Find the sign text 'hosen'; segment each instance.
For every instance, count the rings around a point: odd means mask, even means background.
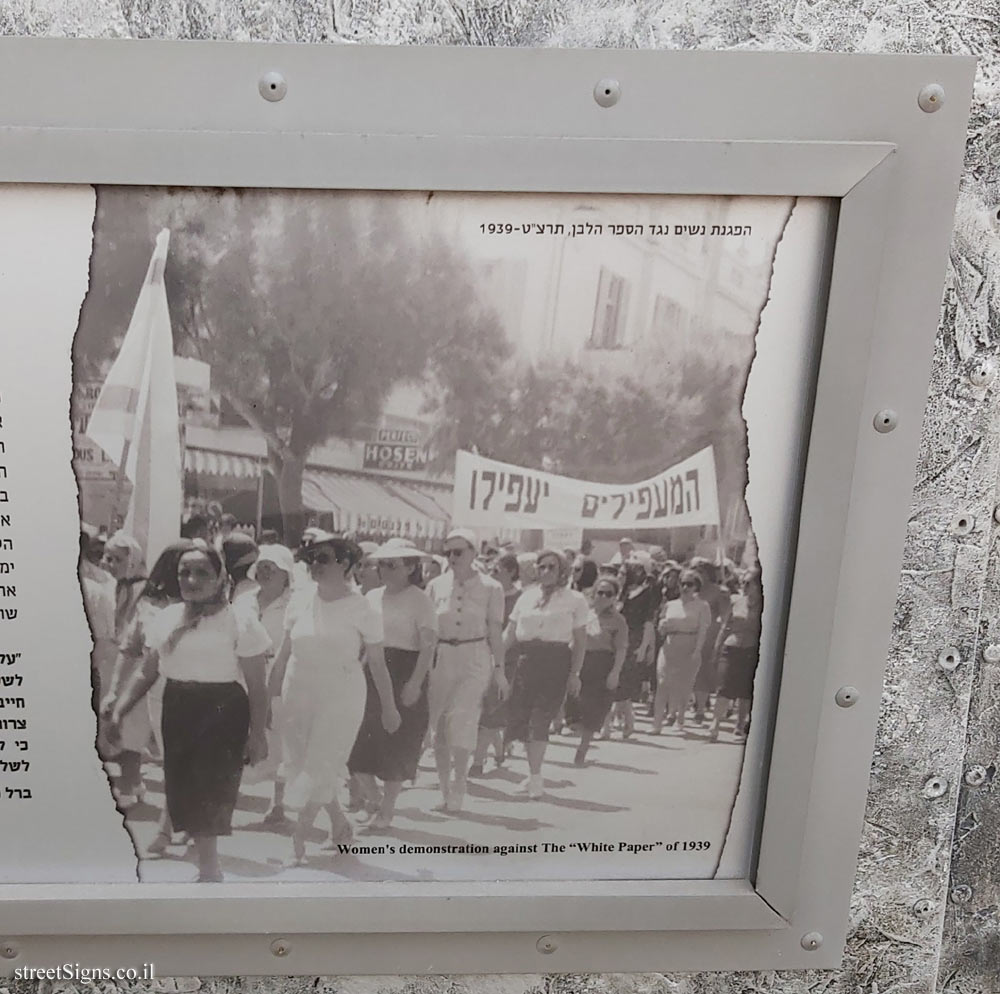
[[[453,520],[457,526],[502,526],[518,528],[570,527],[589,528],[657,529],[697,525],[719,524],[718,498],[713,447],[709,446],[648,480],[630,484],[595,483],[529,469],[481,457],[463,450],[456,454]]]

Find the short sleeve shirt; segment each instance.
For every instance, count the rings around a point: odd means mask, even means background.
[[[330,601],[323,600],[314,588],[308,595],[292,597],[285,615],[285,630],[290,634],[293,655],[302,663],[308,655],[310,662],[330,661],[346,666],[353,664],[362,665],[364,661],[363,647],[382,643],[384,638],[382,619],[364,595],[354,592]]]
[[[519,642],[538,641],[569,644],[572,639],[573,630],[586,626],[589,609],[586,599],[582,594],[564,587],[553,592],[546,604],[542,606],[543,590],[540,585],[524,591],[514,606],[509,621],[515,625],[515,636]]]
[[[429,630],[436,634],[438,623],[434,605],[426,593],[417,586],[411,585],[396,593],[387,593],[384,587],[377,588],[367,593],[366,598],[382,619],[384,634],[384,644],[388,647],[417,651],[420,647],[420,630]]]
[[[439,638],[443,640],[469,640],[486,638],[489,624],[502,626],[504,614],[504,593],[499,581],[475,571],[465,582],[457,582],[454,572],[449,570],[429,583],[426,591],[432,602],[437,616]]]
[[[270,638],[248,601],[244,599],[201,619],[195,627],[183,635],[171,651],[166,651],[166,643],[183,618],[184,604],[170,605],[162,610],[147,630],[147,646],[159,652],[159,671],[167,679],[195,682],[239,682],[242,678],[239,666],[239,659],[264,655],[271,646]]]
[[[586,630],[587,634],[587,651],[616,651],[623,646],[627,647],[628,641],[628,629],[625,620],[617,610],[612,610],[599,614],[592,608],[589,613]]]

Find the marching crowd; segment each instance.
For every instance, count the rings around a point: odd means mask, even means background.
[[[104,540],[81,531],[80,578],[94,641],[92,664],[99,751],[117,770],[114,788],[118,806],[126,811],[144,797],[142,762],[151,755],[161,762],[166,800],[149,856],[184,843],[197,855],[200,882],[222,880],[216,840],[231,833],[232,815],[246,771],[273,781],[273,799],[264,824],[291,829],[290,865],[304,863],[308,833],[322,808],[328,814],[332,847],[351,842],[357,823],[369,834],[388,831],[403,784],[414,780],[423,750],[433,750],[443,812],[462,811],[468,778],[482,776],[491,751],[497,766],[522,742],[529,772],[522,789],[529,800],[543,798],[545,755],[550,734],[579,735],[575,764],[584,766],[592,739],[635,735],[635,708],[648,707],[652,734],[708,722],[708,739],[745,737],[758,654],[762,600],[758,575],[695,557],[682,564],[624,538],[611,562],[597,564],[589,548],[519,552],[511,546],[481,546],[472,531],[453,529],[438,557],[399,537],[377,544],[309,527],[295,553],[266,531],[256,541],[227,521],[215,536],[199,518],[145,570],[143,548],[123,531]]]

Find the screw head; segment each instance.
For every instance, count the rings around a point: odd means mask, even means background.
[[[288,955],[291,949],[290,943],[285,939],[276,939],[270,943],[270,950],[273,955],[277,957],[284,957]]]
[[[964,780],[966,784],[973,787],[977,787],[983,784],[987,778],[987,770],[981,765],[974,765],[967,770],[964,776]]]
[[[258,89],[261,96],[269,102],[277,102],[282,100],[287,92],[287,83],[283,75],[276,71],[269,71],[262,75],[258,83]]]
[[[620,83],[614,79],[606,78],[598,81],[594,88],[593,92],[595,101],[602,107],[607,108],[611,107],[619,102],[621,95],[621,90]]]
[[[14,959],[18,957],[20,952],[19,948],[16,943],[11,940],[4,940],[0,946],[0,955],[5,959]]]
[[[934,902],[929,899],[919,899],[912,905],[911,912],[918,918],[924,919],[930,917],[934,910]]]
[[[973,896],[973,891],[971,886],[965,884],[961,884],[953,888],[950,893],[950,897],[953,903],[960,904],[964,904],[970,902]]]
[[[814,951],[818,949],[822,946],[824,940],[822,934],[815,931],[804,934],[800,941],[802,948],[808,951]]]
[[[994,508],[993,515],[993,519],[995,523],[1000,524],[1000,503]]]
[[[997,373],[997,368],[993,359],[985,357],[975,362],[969,373],[969,380],[974,386],[981,387],[987,387],[995,380]]]
[[[873,420],[873,425],[876,431],[880,433],[888,433],[894,430],[898,424],[898,415],[896,411],[890,408],[884,408],[877,413]]]
[[[1000,663],[1000,644],[994,644],[989,644],[984,648],[983,653],[984,661],[991,664]]]
[[[837,705],[843,708],[849,708],[854,706],[860,697],[860,692],[855,686],[842,686],[836,693],[835,698]]]
[[[557,950],[558,946],[554,936],[550,935],[543,935],[536,941],[536,948],[540,953],[548,955],[553,953]]]
[[[975,529],[975,516],[967,511],[959,511],[953,517],[951,521],[951,530],[953,534],[961,536],[970,534]]]
[[[944,88],[939,84],[934,83],[923,86],[918,95],[918,104],[921,110],[927,113],[934,113],[941,109],[944,103],[945,95]]]
[[[948,793],[948,783],[944,778],[937,776],[932,776],[924,784],[922,791],[924,797],[930,799],[937,799]]]
[[[951,671],[957,668],[961,661],[961,658],[958,650],[952,647],[944,648],[939,654],[938,659],[938,664],[940,668],[947,671]]]

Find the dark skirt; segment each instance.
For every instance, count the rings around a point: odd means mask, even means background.
[[[570,647],[563,643],[533,641],[519,644],[519,656],[509,703],[506,740],[548,741],[550,724],[562,706],[571,664]]]
[[[643,626],[628,630],[628,647],[625,660],[621,671],[617,688],[612,693],[614,702],[636,700],[640,697],[641,689],[643,664],[637,659],[637,651],[642,642],[643,634]]]
[[[496,730],[505,728],[508,721],[508,701],[501,699],[495,680],[491,679],[490,684],[484,696],[479,724],[481,728]],[[517,665],[520,654],[516,646],[506,653],[504,670],[508,684],[512,685],[516,673]]]
[[[387,733],[382,723],[381,702],[369,670],[366,669],[367,693],[364,717],[348,762],[348,768],[351,773],[371,774],[385,781],[403,782],[415,778],[428,722],[428,708],[426,680],[421,689],[420,697],[412,707],[405,707],[401,701],[403,688],[414,672],[419,655],[418,651],[387,647],[384,651],[386,664],[392,684],[395,703],[401,718],[401,725],[394,734]]]
[[[585,730],[595,733],[601,730],[610,710],[615,692],[607,689],[606,682],[614,664],[614,652],[610,650],[590,650],[586,652],[580,675],[581,689],[578,698],[568,697],[566,704],[566,722],[571,725],[580,724]]]
[[[758,657],[757,647],[723,646],[720,665],[720,680],[718,690],[719,695],[730,700],[751,699],[755,672],[757,667]]]
[[[206,683],[168,680],[164,689],[162,721],[164,776],[167,807],[174,829],[196,836],[231,835],[231,822],[243,772],[249,725],[249,706],[246,692],[238,682]]]

